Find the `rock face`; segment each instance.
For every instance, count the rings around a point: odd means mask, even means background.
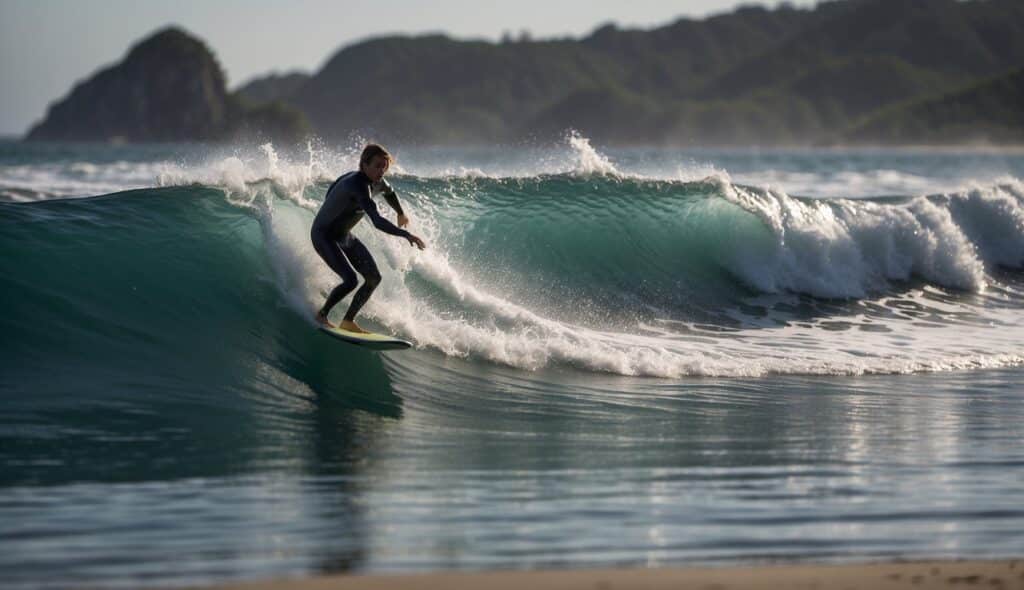
[[[311,78],[308,74],[301,72],[293,72],[285,74],[273,74],[251,80],[236,90],[237,95],[253,103],[270,103],[276,101],[287,101]]]
[[[293,142],[301,140],[310,130],[305,117],[295,109],[279,102],[261,102],[227,92],[224,73],[212,53],[203,42],[180,29],[172,27],[160,31],[134,46],[122,62],[99,72],[75,87],[68,96],[51,106],[45,120],[29,131],[26,140],[162,142],[248,139]]]
[[[30,130],[27,140],[91,140],[162,141],[204,140],[222,137],[229,131],[232,121],[223,71],[205,44],[177,28],[169,28],[160,31],[133,47],[122,62],[99,72],[75,87],[67,97],[51,106],[45,120]]]

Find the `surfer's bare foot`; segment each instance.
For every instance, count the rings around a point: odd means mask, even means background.
[[[349,320],[344,320],[340,323],[339,327],[344,330],[351,332],[358,333],[369,333],[369,331],[363,329],[359,326],[353,321]]]
[[[315,319],[318,324],[325,327],[331,328],[335,328],[329,321],[326,315],[324,315],[321,313],[317,313]]]

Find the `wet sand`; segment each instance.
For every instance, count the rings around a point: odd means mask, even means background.
[[[403,575],[335,575],[304,579],[287,579],[225,585],[218,589],[253,590],[277,589],[292,590],[373,590],[384,589],[521,590],[609,590],[632,589],[657,590],[762,590],[785,588],[821,590],[951,589],[956,588],[1024,589],[1024,559],[1020,560],[895,562],[846,565],[777,565],[754,567],[636,569],[607,569],[556,571],[513,571],[474,573],[438,573]]]

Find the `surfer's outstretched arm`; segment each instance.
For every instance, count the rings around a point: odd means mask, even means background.
[[[411,234],[407,231],[398,227],[380,215],[375,203],[368,192],[364,195],[359,195],[359,205],[370,219],[375,228],[389,234],[409,239]]]
[[[396,226],[382,216],[380,214],[373,200],[367,191],[367,195],[359,195],[359,204],[366,213],[375,227],[379,230],[389,234],[405,238],[412,244],[416,245],[421,250],[425,248],[425,243],[418,237],[403,229]]]

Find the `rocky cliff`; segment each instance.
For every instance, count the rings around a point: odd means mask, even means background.
[[[240,133],[263,136],[265,127],[269,135],[294,139],[303,134],[306,128],[302,115],[287,107],[265,108],[228,94],[224,73],[214,56],[204,43],[179,28],[171,27],[157,32],[134,46],[120,63],[104,69],[74,87],[69,95],[51,106],[44,120],[29,131],[27,140],[142,141],[197,141],[227,139]]]

